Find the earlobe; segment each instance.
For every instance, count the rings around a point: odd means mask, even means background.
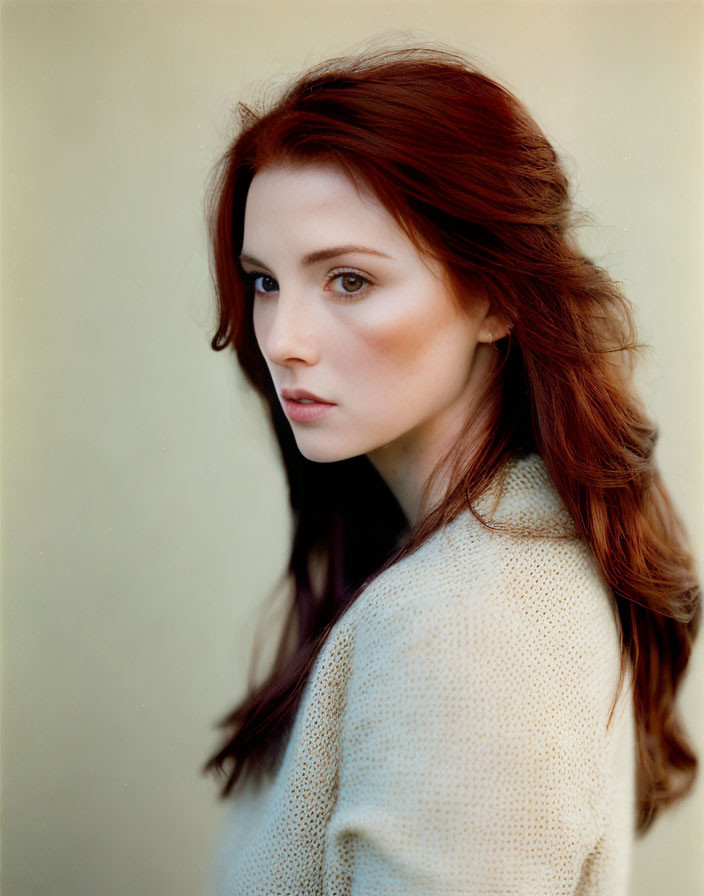
[[[505,337],[510,332],[511,328],[509,323],[503,315],[496,313],[486,313],[479,336],[479,342],[494,343]]]

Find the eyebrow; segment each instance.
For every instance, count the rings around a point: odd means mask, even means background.
[[[306,254],[302,260],[303,266],[307,266],[345,254],[357,253],[374,255],[385,258],[391,258],[386,253],[366,247],[354,245],[344,245],[320,250]],[[247,263],[257,266],[268,267],[265,263],[246,253],[242,253],[239,257],[240,262]]]

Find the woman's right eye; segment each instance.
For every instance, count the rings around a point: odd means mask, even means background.
[[[247,279],[252,283],[253,289],[255,294],[267,294],[276,291],[278,287],[277,281],[269,275],[259,272],[254,271],[247,274]]]

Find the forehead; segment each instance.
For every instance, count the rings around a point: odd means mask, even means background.
[[[371,246],[399,260],[422,262],[439,274],[439,266],[418,249],[387,209],[366,185],[357,183],[342,168],[330,163],[311,163],[297,165],[278,164],[264,167],[255,175],[249,189],[245,210],[243,252],[249,254],[266,253],[285,245],[301,255],[331,245],[356,244]]]
[[[249,191],[283,188],[292,191],[299,190],[314,194],[320,191],[331,190],[356,194],[358,198],[374,204],[376,200],[370,188],[355,182],[342,167],[326,161],[313,161],[297,163],[282,162],[266,165],[255,174]]]

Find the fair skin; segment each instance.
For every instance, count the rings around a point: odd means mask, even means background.
[[[247,198],[241,263],[254,287],[253,323],[256,336],[302,455],[313,461],[331,462],[366,454],[395,495],[412,525],[442,497],[440,478],[424,495],[424,488],[435,465],[455,442],[468,417],[480,418],[481,395],[493,362],[492,341],[506,334],[506,325],[477,296],[469,312],[459,310],[451,299],[440,264],[419,252],[390,214],[369,192],[361,192],[342,170],[328,165],[310,164],[294,167],[270,166],[255,174]],[[301,420],[300,402],[285,401],[281,391],[303,389],[331,404],[315,419]],[[305,255],[335,248],[335,256],[306,260]]]

